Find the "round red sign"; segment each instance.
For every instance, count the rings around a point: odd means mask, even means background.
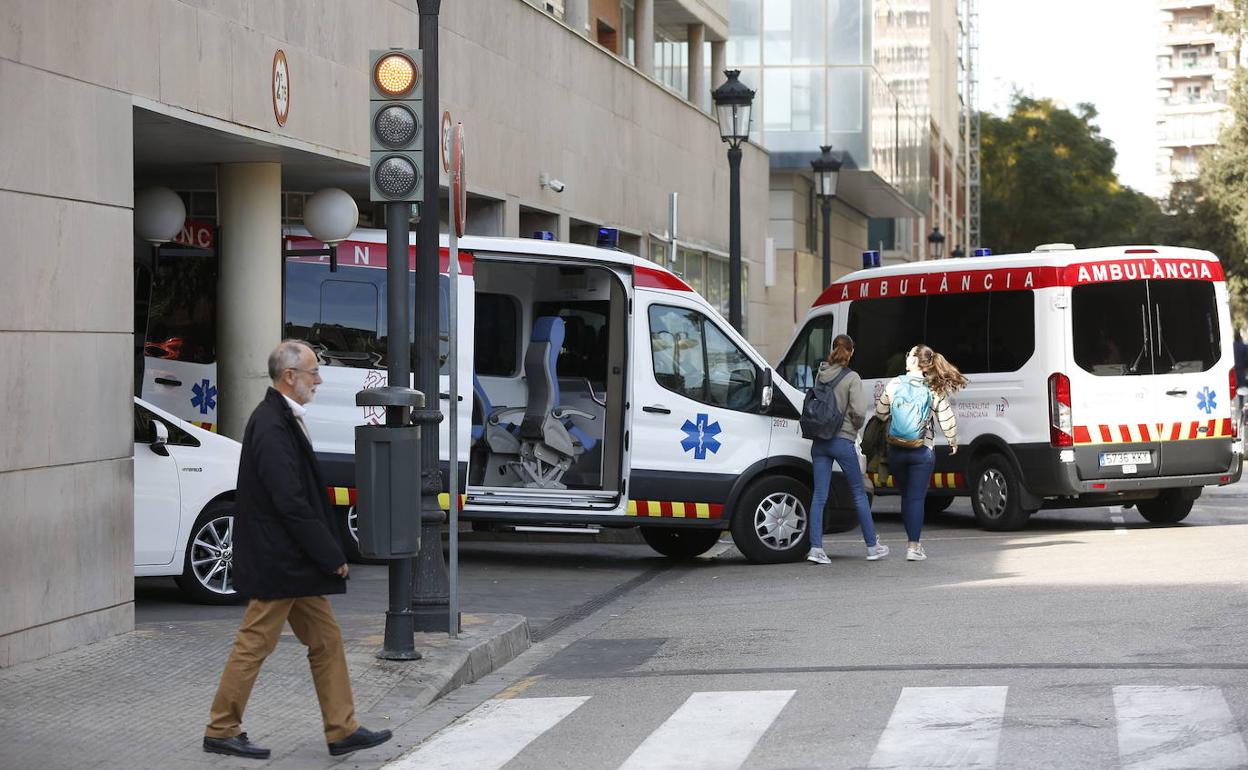
[[[453,216],[457,237],[461,237],[465,234],[466,214],[466,192],[464,130],[462,124],[456,124],[452,134],[451,171],[451,183],[452,187],[451,204],[453,208]]]

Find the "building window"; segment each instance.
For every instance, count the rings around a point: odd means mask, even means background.
[[[620,9],[624,39],[624,49],[620,54],[629,62],[635,64],[636,60],[636,54],[635,5],[634,0],[621,0]]]

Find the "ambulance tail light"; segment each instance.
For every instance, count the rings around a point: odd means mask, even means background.
[[[1073,436],[1070,381],[1067,376],[1059,372],[1051,375],[1048,380],[1050,435],[1051,445],[1055,447],[1070,447],[1074,445]]]
[[[1231,407],[1231,422],[1232,438],[1239,438],[1239,423],[1242,418],[1238,400],[1238,379],[1236,370],[1233,366],[1229,372],[1229,403]]]

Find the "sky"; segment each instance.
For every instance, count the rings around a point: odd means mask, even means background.
[[[1080,102],[1091,102],[1100,112],[1096,122],[1118,152],[1116,169],[1120,182],[1151,195],[1160,194],[1154,179],[1157,102],[1155,58],[1160,44],[1161,16],[1156,0],[979,0],[978,108],[1003,116],[1007,114],[1010,96],[1015,88],[1030,96],[1051,98],[1070,109]]]

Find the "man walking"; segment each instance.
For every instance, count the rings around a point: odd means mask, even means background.
[[[262,664],[275,647],[285,623],[289,623],[297,638],[306,646],[330,754],[339,755],[385,743],[392,736],[389,730],[372,732],[355,722],[353,700],[341,632],[325,594],[345,593],[348,568],[303,416],[321,381],[316,354],[303,341],[285,340],[270,355],[267,366],[273,385],[249,419],[243,439],[237,488],[233,562],[237,592],[250,600],[214,698],[203,744],[206,752],[261,759],[269,758],[270,750],[253,745],[241,728],[244,709]]]

